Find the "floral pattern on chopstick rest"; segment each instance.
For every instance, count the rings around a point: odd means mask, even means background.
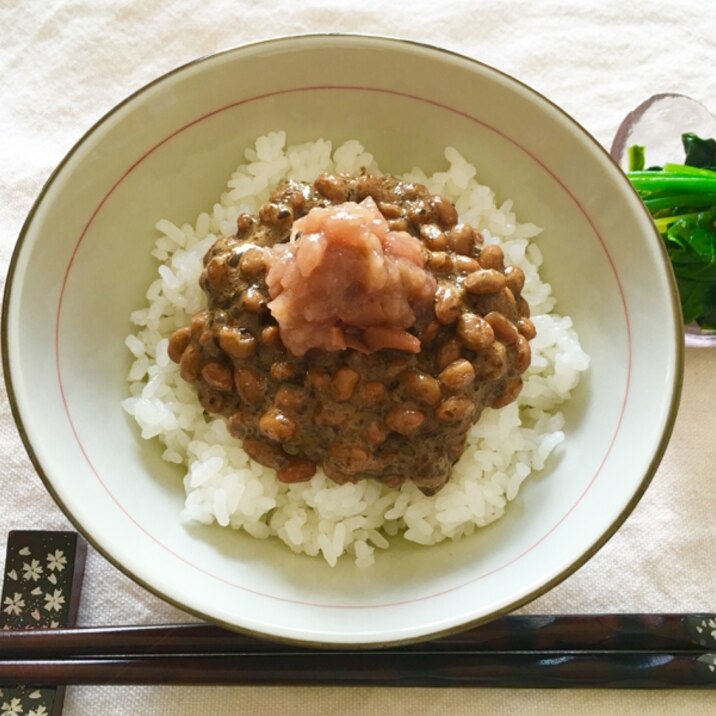
[[[61,705],[61,701],[58,697],[57,688],[39,688],[31,686],[18,686],[13,688],[0,687],[0,716],[59,716]]]
[[[8,537],[2,595],[0,599],[0,629],[15,629],[60,628],[74,625],[78,606],[87,544],[77,533],[66,531],[11,531]],[[0,715],[4,701],[0,701]]]

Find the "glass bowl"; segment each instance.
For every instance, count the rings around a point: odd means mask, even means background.
[[[716,137],[716,118],[703,104],[685,95],[674,93],[660,93],[652,96],[640,104],[624,118],[615,135],[610,151],[611,157],[626,171],[628,167],[628,148],[635,144],[646,146],[648,165],[660,165],[666,162],[678,162],[683,155],[681,136],[683,132],[693,132],[703,137]],[[686,345],[692,347],[716,347],[716,329],[707,329],[693,323],[685,326],[684,331]]]

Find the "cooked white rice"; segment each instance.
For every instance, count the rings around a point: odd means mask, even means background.
[[[500,243],[508,263],[521,267],[527,276],[523,295],[530,305],[538,336],[531,342],[532,361],[518,400],[499,410],[486,409],[469,433],[469,445],[444,488],[436,496],[426,497],[410,482],[395,490],[370,479],[337,486],[320,471],[308,482],[290,485],[279,482],[274,471],[251,460],[228,430],[222,417],[204,414],[193,388],[180,378],[178,367],[167,356],[168,336],[207,304],[198,282],[204,254],[220,234],[234,233],[239,212],[256,212],[276,184],[287,177],[310,181],[323,171],[358,173],[362,167],[378,173],[375,159],[354,139],[333,150],[326,140],[286,147],[286,133],[276,132],[259,138],[229,181],[227,190],[209,213],[202,213],[194,225],[177,226],[165,218],[156,224],[160,236],[152,253],[159,262],[158,275],[146,293],[148,305],[130,316],[137,329],[125,342],[135,359],[128,375],[130,397],[123,401],[123,408],[135,418],[145,439],[158,438],[164,446],[163,459],[183,467],[186,496],[183,519],[241,529],[256,538],[277,537],[293,551],[322,557],[332,566],[346,553],[361,567],[372,565],[376,548],[389,548],[389,538],[398,536],[425,546],[465,536],[501,517],[528,475],[543,468],[552,451],[564,440],[564,420],[557,407],[569,397],[590,360],[580,346],[570,318],[553,313],[554,303],[550,285],[541,281],[537,272],[543,259],[534,238],[542,231],[532,224],[518,224],[510,200],[497,207],[493,191],[475,181],[477,171],[453,147],[444,150],[448,168],[429,177],[416,168],[405,176],[454,201],[461,220],[480,229],[486,243]]]

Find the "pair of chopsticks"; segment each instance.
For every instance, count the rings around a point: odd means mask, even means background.
[[[573,687],[608,688],[716,688],[716,616],[709,614],[509,616],[461,633],[413,645],[383,649],[316,649],[267,641],[203,624],[92,628],[0,632],[0,683],[85,684],[211,684],[429,686]]]

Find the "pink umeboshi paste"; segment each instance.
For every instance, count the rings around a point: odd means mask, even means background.
[[[290,241],[266,250],[269,267],[266,280],[271,298],[269,309],[278,323],[283,344],[295,355],[300,357],[313,347],[333,351],[352,348],[368,354],[388,347],[417,354],[420,349],[420,340],[408,331],[420,315],[432,306],[436,285],[435,279],[424,267],[420,241],[405,231],[392,231],[371,196],[359,203],[347,202],[338,205],[313,208],[308,214],[294,222]]]

